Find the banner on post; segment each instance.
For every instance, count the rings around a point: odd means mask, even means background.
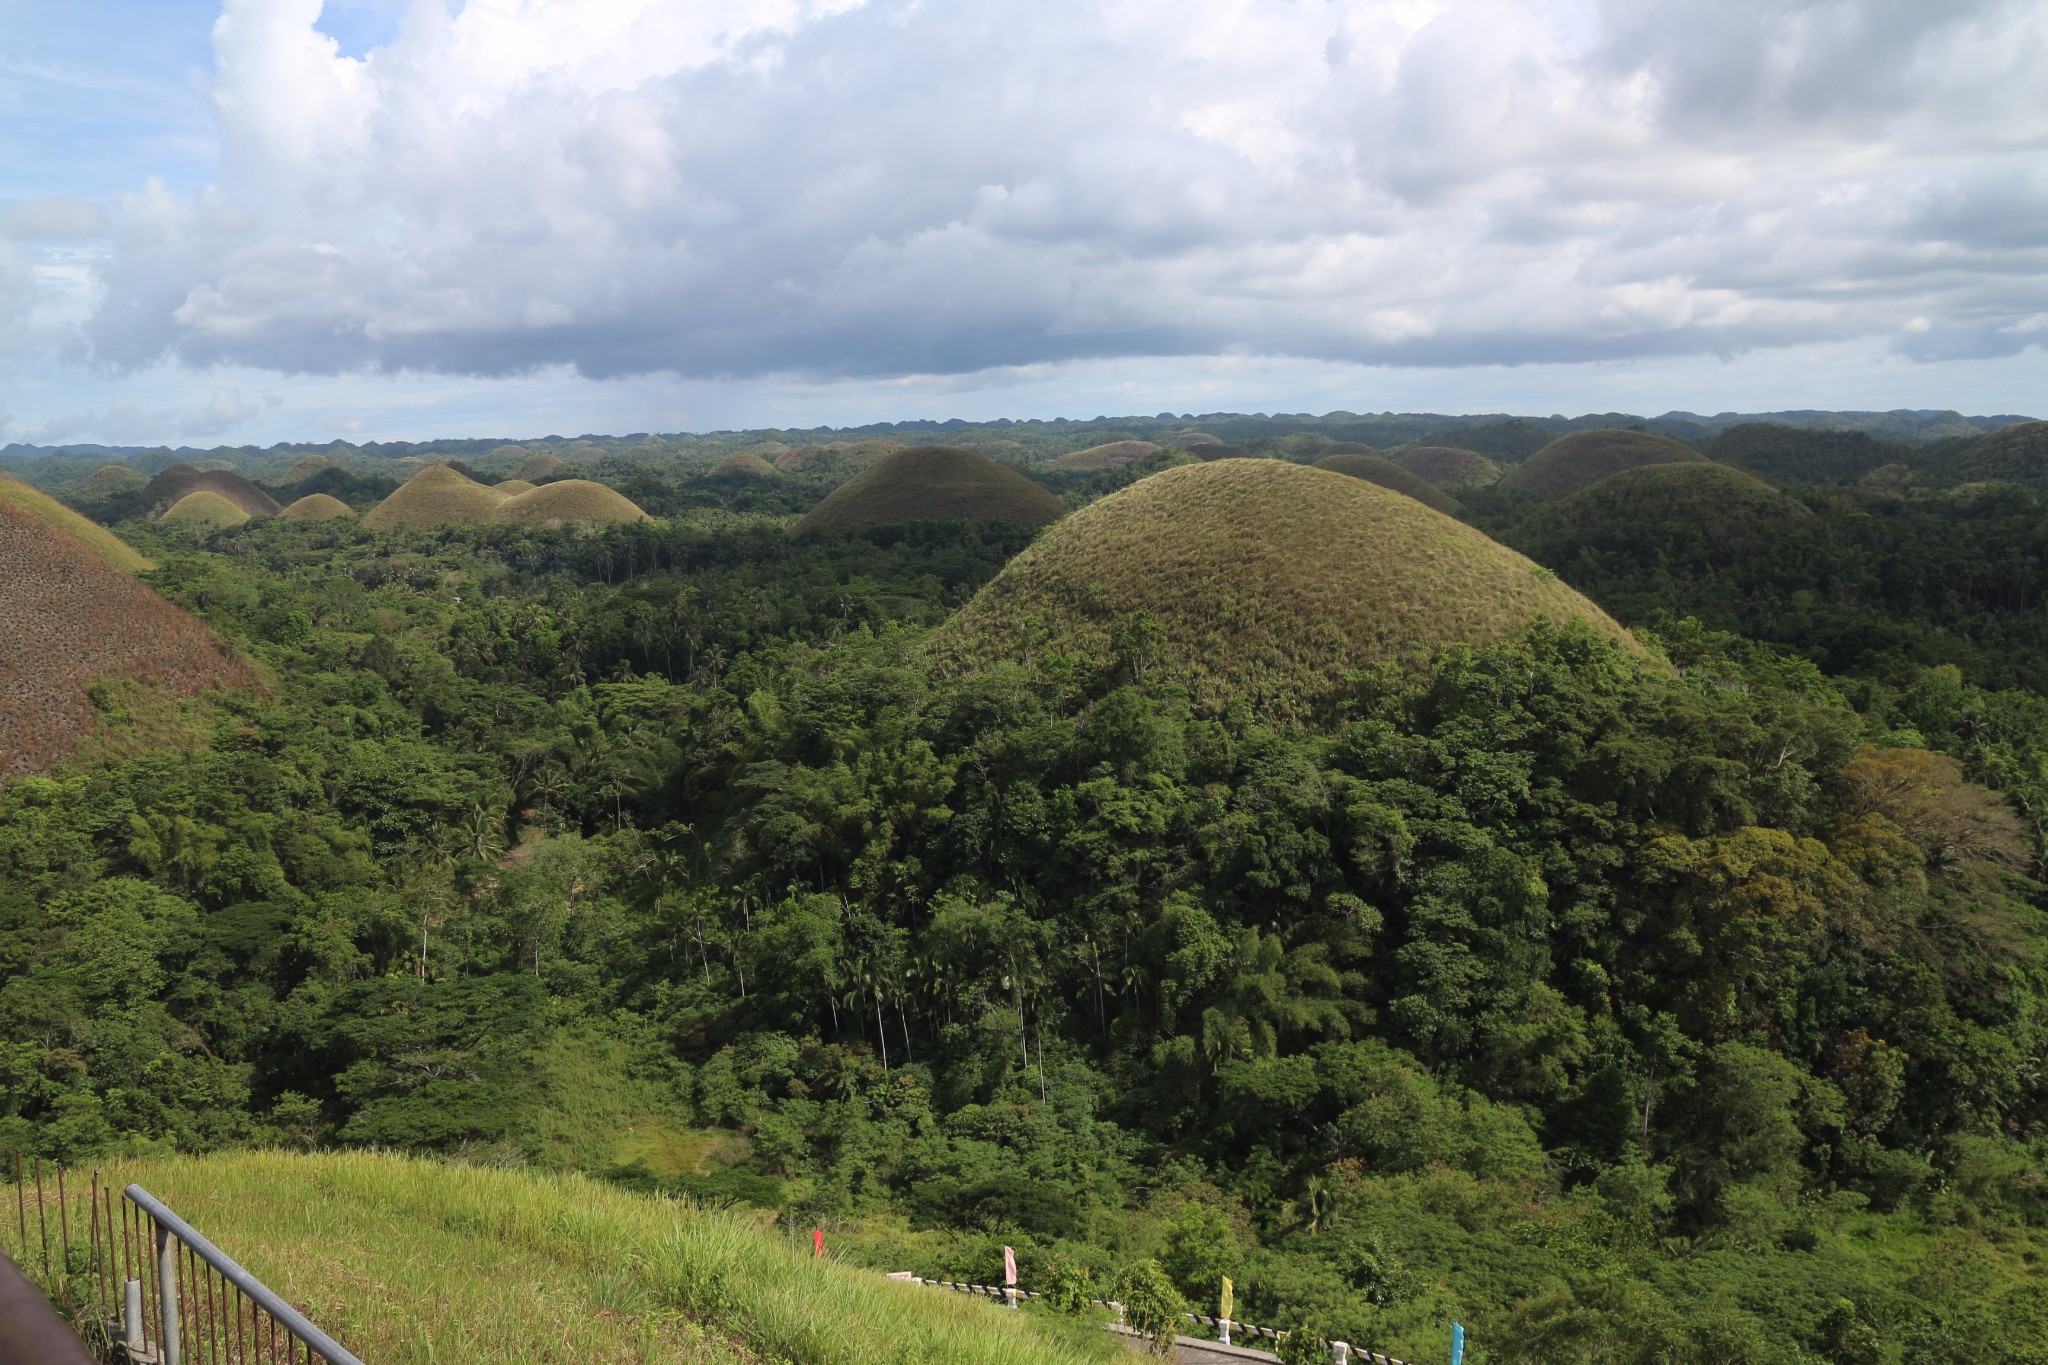
[[[813,1233],[814,1253],[814,1259],[823,1257],[824,1235],[821,1229],[814,1229]]]
[[[1004,1262],[1005,1285],[1011,1287],[1017,1285],[1018,1275],[1015,1254],[1012,1247],[1007,1245],[1003,1246]]]
[[[1226,1276],[1221,1278],[1220,1317],[1227,1322],[1232,1318],[1234,1307],[1234,1286],[1230,1277]]]

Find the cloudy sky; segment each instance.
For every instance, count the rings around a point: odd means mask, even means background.
[[[2048,411],[2048,5],[2019,0],[332,0],[0,0],[0,441],[190,442],[602,432],[1176,410],[1708,411],[1804,407],[1953,407],[1981,413]]]

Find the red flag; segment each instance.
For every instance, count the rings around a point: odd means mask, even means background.
[[[1006,1245],[1003,1249],[1004,1254],[1005,1286],[1013,1286],[1017,1285],[1018,1275],[1014,1249]]]
[[[814,1253],[814,1258],[822,1258],[824,1243],[824,1235],[821,1229],[814,1229],[813,1233]]]

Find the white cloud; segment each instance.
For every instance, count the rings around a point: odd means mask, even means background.
[[[36,429],[19,434],[18,439],[35,445],[85,440],[114,444],[159,442],[169,436],[197,439],[218,438],[282,403],[279,397],[268,394],[253,402],[244,401],[240,389],[216,384],[209,402],[194,410],[144,406],[118,394],[103,409],[63,414],[51,418]]]
[[[214,32],[221,168],[214,186],[184,198],[155,182],[122,200],[90,334],[101,361],[502,375],[565,364],[590,374],[895,376],[1147,355],[1276,355],[1377,364],[1455,366],[1739,352],[1751,348],[1887,337],[1912,357],[2002,356],[2042,340],[2017,321],[2048,311],[2048,105],[2037,97],[2048,27],[2032,0],[1597,0],[1546,9],[1516,0],[978,0],[972,5],[893,0],[467,0],[416,0],[389,42],[354,60],[318,31],[319,0],[228,0]]]

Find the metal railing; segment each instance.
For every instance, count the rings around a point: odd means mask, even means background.
[[[1186,1312],[1181,1315],[1191,1324],[1220,1332],[1219,1341],[1225,1344],[1247,1345],[1240,1337],[1278,1344],[1287,1334],[1286,1330],[1256,1325],[1231,1319],[1226,1333],[1223,1320],[1210,1315]],[[893,1278],[1006,1301],[1013,1306],[1019,1302],[1043,1297],[1042,1293],[1013,1287],[985,1285],[924,1278],[903,1271]],[[1335,1365],[1407,1365],[1402,1361],[1379,1352],[1332,1340],[1330,1347]],[[1123,1323],[1123,1306],[1113,1300],[1093,1299],[1093,1303],[1114,1313],[1120,1327]]]
[[[64,1316],[87,1347],[110,1365],[360,1365],[360,1359],[301,1314],[149,1192],[134,1183],[117,1193],[95,1170],[85,1191],[73,1189],[63,1166],[54,1167],[54,1190],[46,1183],[44,1163],[38,1158],[30,1169],[18,1156],[15,1165],[16,1216],[0,1236],[15,1234],[15,1259]],[[73,1206],[82,1193],[84,1208]]]

